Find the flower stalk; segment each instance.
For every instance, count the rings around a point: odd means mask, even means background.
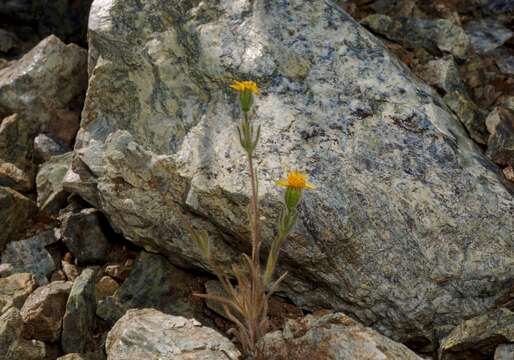
[[[289,173],[287,179],[278,181],[276,185],[286,187],[279,224],[278,236],[271,244],[264,274],[261,270],[260,258],[261,240],[258,197],[258,178],[254,162],[256,149],[260,140],[261,130],[260,124],[256,128],[250,118],[251,109],[254,102],[253,95],[259,95],[259,89],[254,81],[236,81],[230,86],[239,93],[240,108],[243,114],[242,119],[237,129],[240,144],[244,151],[246,156],[251,194],[249,206],[249,218],[251,238],[251,257],[242,253],[243,264],[239,265],[233,265],[231,271],[232,278],[219,268],[211,256],[208,233],[204,231],[194,233],[193,238],[197,243],[202,254],[207,260],[212,270],[218,278],[225,292],[224,296],[209,294],[195,294],[198,296],[216,301],[222,305],[227,316],[235,325],[234,333],[241,344],[243,350],[248,359],[255,359],[259,356],[258,342],[266,333],[269,327],[268,318],[268,302],[270,297],[277,289],[286,274],[281,275],[277,280],[272,281],[281,248],[294,227],[298,217],[298,207],[303,197],[303,190],[308,189],[315,189],[314,185],[307,182],[307,175],[294,171]],[[236,280],[237,286],[232,285],[232,279]]]

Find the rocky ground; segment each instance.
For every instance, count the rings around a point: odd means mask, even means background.
[[[276,230],[280,194],[272,184],[291,166],[309,173],[319,189],[306,196],[298,224],[284,251],[280,266],[290,274],[270,306],[272,329],[262,341],[264,359],[514,359],[514,9],[511,0],[363,0],[266,2],[238,1],[213,2],[97,0],[91,1],[11,1],[0,3],[0,345],[0,360],[87,359],[237,359],[241,356],[221,307],[192,295],[196,292],[220,293],[219,286],[187,231],[192,227],[209,231],[217,261],[225,267],[248,247],[245,210],[248,199],[244,167],[234,134],[234,97],[226,86],[232,79],[255,79],[263,90],[256,104],[256,117],[264,129],[258,155],[265,250]]]

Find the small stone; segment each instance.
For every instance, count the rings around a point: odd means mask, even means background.
[[[0,252],[4,249],[6,244],[13,239],[13,237],[27,227],[33,214],[36,212],[36,207],[33,201],[14,190],[4,187],[0,187],[0,214],[0,229],[3,229],[0,233]]]
[[[15,308],[11,308],[0,317],[0,348],[2,352],[2,360],[42,360],[54,358],[53,353],[44,342],[33,340],[25,340],[21,335],[23,328],[23,321],[21,316],[19,310]]]
[[[103,300],[105,297],[113,295],[119,287],[119,285],[114,279],[109,276],[104,276],[97,282],[96,287],[96,295],[97,301],[99,300]]]
[[[4,278],[9,276],[14,273],[14,269],[12,265],[8,263],[0,263],[0,278]]]
[[[56,213],[65,205],[68,194],[64,189],[62,185],[62,181],[68,170],[71,164],[73,153],[71,152],[65,154],[52,157],[51,159],[40,166],[36,179],[37,189],[37,204],[41,211],[49,214]]]
[[[48,230],[27,239],[12,242],[8,244],[2,256],[2,262],[11,263],[16,272],[30,272],[36,277],[39,285],[48,283],[48,278],[52,272],[56,270],[56,265],[51,255],[45,247],[56,242],[55,234],[52,230]]]
[[[514,344],[500,344],[496,349],[494,355],[494,360],[514,360]]]
[[[487,144],[487,149],[486,154],[491,160],[500,165],[507,165],[514,166],[514,111],[504,108],[496,107],[488,116],[486,120],[486,125],[490,135]]]
[[[52,137],[46,134],[40,134],[34,138],[34,155],[38,161],[43,162],[49,161],[52,156],[60,155],[70,151],[69,147],[59,140]]]
[[[28,339],[35,339],[47,342],[55,342],[59,340],[61,335],[62,323],[68,297],[72,286],[72,282],[56,281],[38,288],[27,298],[21,310],[21,315],[24,323],[23,336]]]
[[[139,310],[129,310],[114,326],[108,333],[105,348],[109,359],[137,360],[144,359],[212,359],[234,360],[239,359],[241,355],[234,345],[230,341],[213,329],[201,325],[198,321],[178,316],[168,315],[154,309],[143,309]]]
[[[79,276],[81,272],[80,268],[75,265],[65,261],[62,261],[61,264],[63,271],[66,276],[67,280],[72,281],[73,281]]]
[[[106,274],[115,279],[120,281],[124,281],[128,276],[130,272],[130,267],[127,267],[122,265],[116,264],[112,264],[114,265],[107,265],[104,270],[105,274]]]
[[[7,311],[9,308],[14,307],[18,309],[21,309],[25,301],[30,294],[37,286],[36,281],[32,274],[28,273],[17,273],[4,278],[0,278],[0,315]]]
[[[110,247],[109,243],[101,228],[100,224],[99,211],[91,208],[92,209],[85,209],[77,213],[66,214],[61,226],[63,240],[67,247],[77,259],[80,264],[87,264],[104,262],[107,258]]]
[[[10,187],[17,191],[26,192],[30,191],[33,187],[33,179],[22,170],[15,165],[11,163],[3,162],[5,163],[0,163],[0,186]]]
[[[511,166],[507,166],[507,167],[503,169],[504,176],[510,181],[514,182],[514,168]]]
[[[496,347],[502,343],[509,342],[514,342],[514,313],[503,307],[480,316],[472,318],[463,322],[452,330],[451,332],[441,343],[439,352],[441,360],[446,360],[474,358],[474,355],[490,359],[493,355]]]
[[[480,54],[485,54],[501,46],[514,35],[512,31],[504,26],[498,21],[492,18],[482,19],[472,21],[467,24],[465,28],[466,31],[470,37],[472,45],[476,52]]]
[[[76,279],[74,283],[67,301],[65,314],[63,320],[63,327],[61,341],[63,350],[67,353],[71,353],[75,352],[82,353],[87,351],[92,339],[95,320],[95,311],[96,307],[95,294],[95,280],[96,272],[93,268],[88,268],[83,270],[80,276]]]
[[[452,91],[445,95],[443,99],[450,109],[453,111],[464,126],[472,139],[481,144],[486,144],[489,135],[485,123],[485,115],[469,97],[463,93],[458,91]]]

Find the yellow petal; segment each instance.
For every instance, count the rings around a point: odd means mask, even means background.
[[[275,183],[278,186],[288,187],[289,185],[288,181],[286,180],[280,180]]]
[[[305,185],[305,189],[314,190],[316,189],[316,186],[314,184],[310,183],[307,182]]]

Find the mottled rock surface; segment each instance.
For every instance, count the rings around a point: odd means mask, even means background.
[[[35,339],[47,342],[55,342],[60,339],[62,327],[62,321],[64,314],[68,297],[72,286],[72,282],[56,281],[36,289],[26,300],[20,312],[23,320],[23,336],[28,339]]]
[[[33,340],[26,340],[21,335],[23,327],[23,322],[19,310],[15,308],[12,308],[0,317],[0,345],[2,360],[48,360],[56,357],[49,350],[44,342]]]
[[[491,312],[465,321],[454,329],[442,342],[440,348],[440,355],[443,360],[464,359],[470,359],[474,356],[481,356],[485,358],[493,356],[496,347],[500,344],[508,342],[514,342],[514,313],[505,308],[501,308]]]
[[[12,264],[15,272],[29,272],[33,274],[40,285],[48,283],[48,278],[57,267],[54,260],[45,247],[58,241],[53,230],[47,230],[30,238],[22,240],[10,242],[3,253],[1,258],[2,262]]]
[[[425,48],[433,52],[441,51],[448,52],[458,58],[463,59],[469,54],[470,46],[470,40],[464,30],[450,21],[445,19],[439,19],[435,20],[406,17],[390,17],[386,15],[377,14],[373,14],[362,20],[362,24],[368,27],[373,31],[395,41],[412,48]]]
[[[203,326],[197,320],[176,316],[168,315],[153,309],[142,309],[140,310],[129,310],[115,325],[108,334],[106,342],[106,352],[109,360],[137,360],[141,359],[160,360],[184,359],[227,360],[238,360],[241,354],[231,342],[213,329]]]
[[[142,251],[135,263],[128,277],[115,292],[113,296],[107,297],[103,300],[99,302],[97,309],[97,315],[108,323],[113,324],[124,315],[128,309],[139,308],[154,308],[167,313],[185,316],[194,316],[194,308],[189,299],[185,299],[179,294],[173,293],[172,289],[175,282],[180,281],[179,278],[181,271],[170,264],[163,256]]]
[[[92,337],[95,320],[96,301],[95,298],[95,281],[96,271],[91,268],[83,269],[81,274],[74,282],[66,306],[66,310],[63,319],[63,327],[61,340],[62,348],[66,353],[71,353],[75,352],[79,353],[86,352],[89,348]]]
[[[2,314],[12,307],[19,309],[21,309],[25,301],[30,294],[37,286],[36,281],[31,273],[17,273],[4,278],[0,278],[0,314]]]
[[[514,110],[498,107],[491,112],[486,119],[486,125],[490,134],[487,145],[487,155],[495,162],[502,165],[507,165],[514,166]]]
[[[336,313],[322,316],[316,316],[310,315],[300,320],[289,320],[286,324],[283,331],[279,331],[267,334],[261,342],[265,360],[271,360],[305,359],[320,360],[390,360],[423,360],[404,345],[394,342],[373,330],[365,327],[343,314]]]
[[[67,143],[71,142],[74,138],[79,125],[80,100],[86,90],[87,80],[86,51],[74,44],[66,45],[56,37],[52,35],[43,40],[22,58],[10,66],[0,70],[0,114],[25,113],[40,131],[51,134]],[[32,141],[28,144],[32,147]]]
[[[55,213],[65,205],[67,195],[69,194],[64,190],[62,183],[63,179],[71,165],[72,157],[73,153],[70,152],[65,154],[55,156],[40,166],[36,179],[37,189],[37,205],[40,210],[47,213]]]
[[[193,240],[186,223],[209,232],[217,260],[224,266],[249,245],[246,212],[248,200],[246,164],[236,136],[237,96],[227,85],[234,79],[256,79],[263,91],[255,104],[255,121],[262,126],[262,141],[257,150],[265,251],[274,235],[280,208],[281,192],[274,184],[289,167],[307,172],[319,190],[306,194],[296,227],[282,254],[279,271],[290,271],[281,291],[297,304],[309,309],[332,308],[344,311],[396,340],[428,343],[465,319],[489,310],[514,273],[514,204],[512,192],[500,171],[484,157],[459,122],[433,90],[417,80],[372,35],[330,2],[297,0],[287,2],[192,2],[148,0],[138,6],[122,0],[94,1],[90,18],[90,82],[72,166],[76,176],[67,185],[105,213],[114,229],[147,250],[159,252],[178,265],[208,268]],[[440,48],[462,56],[466,49],[464,35],[461,41]]]
[[[63,240],[67,247],[77,259],[80,264],[90,264],[105,261],[108,255],[110,245],[101,227],[99,210],[90,208],[76,212],[65,214],[64,218],[62,222],[61,229]]]
[[[33,186],[33,180],[31,176],[19,168],[15,165],[11,163],[5,162],[0,162],[0,186],[10,187],[15,190],[22,192],[27,192],[31,190]]]
[[[2,251],[8,242],[16,239],[21,231],[25,229],[28,224],[30,224],[32,215],[36,212],[37,208],[33,201],[12,189],[0,186],[0,227],[2,230],[0,233],[0,251]]]

